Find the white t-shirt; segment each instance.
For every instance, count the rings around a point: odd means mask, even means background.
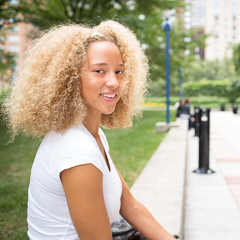
[[[122,192],[122,186],[121,181],[109,154],[109,148],[107,140],[101,129],[99,129],[99,134],[109,161],[110,171],[95,139],[83,124],[78,125],[80,126],[68,129],[64,134],[52,132],[46,135],[39,148],[34,161],[31,172],[30,183],[28,191],[28,214],[27,218],[28,224],[28,235],[31,240],[48,240],[61,239],[74,240],[79,239],[72,222],[68,208],[63,187],[60,178],[60,173],[64,170],[78,165],[87,164],[92,164],[102,172],[103,176],[103,191],[105,203],[110,222],[114,221],[120,210],[120,200]]]

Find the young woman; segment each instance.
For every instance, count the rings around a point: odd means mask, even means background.
[[[108,20],[93,28],[77,25],[71,25],[55,27],[38,39],[23,57],[19,73],[13,84],[12,91],[9,101],[9,123],[14,135],[20,130],[27,134],[35,136],[45,136],[37,152],[32,168],[28,196],[28,235],[31,240],[60,239],[105,240],[112,239],[110,222],[113,222],[119,212],[127,221],[148,238],[154,240],[170,240],[174,238],[162,228],[146,208],[133,197],[126,184],[111,159],[108,142],[100,126],[107,129],[124,128],[132,125],[132,118],[140,114],[140,107],[146,88],[146,81],[148,69],[148,62],[134,34],[127,28],[117,22]]]

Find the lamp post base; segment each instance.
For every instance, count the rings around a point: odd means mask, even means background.
[[[193,173],[204,174],[211,174],[216,172],[208,168],[199,168],[195,170],[194,169]]]

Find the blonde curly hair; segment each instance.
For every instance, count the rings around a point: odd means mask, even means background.
[[[147,59],[141,47],[139,42],[132,31],[118,22],[111,20],[107,20],[92,28],[83,25],[73,24],[54,27],[47,32],[39,39],[35,40],[31,47],[22,57],[22,63],[16,78],[13,82],[10,96],[7,101],[9,106],[8,111],[8,116],[9,124],[14,136],[21,131],[28,135],[38,137],[46,134],[51,130],[61,132],[73,125],[77,125],[83,121],[87,113],[87,106],[81,96],[81,85],[79,80],[84,73],[87,62],[87,48],[90,43],[96,41],[108,41],[112,42],[119,48],[125,68],[124,76],[125,80],[125,87],[121,97],[117,104],[113,113],[109,115],[102,115],[101,127],[109,129],[124,128],[132,125],[132,117],[141,115],[140,104],[143,100],[147,86],[146,81],[149,68]]]

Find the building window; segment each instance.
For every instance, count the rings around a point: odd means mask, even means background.
[[[237,9],[234,5],[232,8],[232,12],[235,13],[236,13]]]
[[[12,52],[18,53],[19,51],[19,46],[17,45],[10,45],[9,47],[9,51]]]
[[[216,22],[219,18],[218,16],[215,16],[215,17]]]
[[[9,38],[9,42],[12,43],[18,43],[19,41],[19,36],[17,35],[10,35]]]
[[[217,34],[215,34],[214,37],[217,38],[220,36]]]
[[[233,33],[232,38],[235,39],[236,39],[236,35],[237,34]]]
[[[219,9],[220,10],[218,6],[215,6],[214,8],[214,12],[217,13],[219,13]]]
[[[17,26],[13,26],[10,30],[10,32],[18,32],[19,31],[19,27]]]
[[[18,5],[19,4],[19,0],[9,0],[9,3],[13,5]]]
[[[236,16],[234,16],[232,17],[233,21],[236,21]]]

